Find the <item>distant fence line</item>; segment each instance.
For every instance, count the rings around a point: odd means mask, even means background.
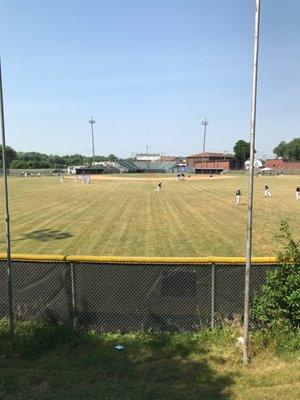
[[[53,168],[49,169],[41,169],[43,168],[37,169],[30,169],[26,168],[22,169],[14,169],[10,168],[12,169],[8,169],[8,174],[11,176],[21,176],[24,172],[28,173],[32,175],[37,175],[39,172],[41,175],[48,176],[53,176],[57,175],[57,172],[52,172],[55,171]],[[60,169],[61,172],[66,173],[67,173],[67,169]],[[0,175],[4,174],[3,173],[3,169],[0,169]]]
[[[32,169],[34,168],[27,168],[19,169],[9,168],[7,171],[9,176],[21,176],[25,172],[30,175],[35,176],[40,173],[41,175],[48,176],[56,176],[57,174],[53,168],[38,168]],[[63,168],[60,171],[65,174],[67,173],[67,170]],[[4,169],[0,168],[0,175],[3,175],[3,170]]]
[[[137,331],[142,328],[163,331],[193,331],[205,326],[213,327],[226,318],[231,318],[243,312],[244,290],[244,269],[245,259],[237,257],[178,257],[174,258],[154,257],[99,257],[93,256],[31,255],[21,254],[12,256],[13,302],[14,316],[15,320],[26,320],[71,323],[75,328],[108,332],[128,332]],[[269,257],[252,258],[251,283],[251,296],[259,292],[268,271],[277,265],[276,258]],[[0,254],[0,318],[7,317],[8,311],[5,254]]]
[[[26,172],[35,176],[39,173],[43,176],[56,176],[58,172],[52,172],[54,171],[53,167],[52,169],[31,169],[25,168],[27,169],[8,169],[8,174],[11,176],[21,176],[22,172]],[[278,171],[282,172],[287,175],[296,175],[300,174],[300,169],[291,169],[287,170],[283,169],[281,170],[274,170],[271,175],[275,176],[278,172]],[[244,174],[248,172],[244,170],[229,170],[225,172],[227,173],[225,174],[237,174],[241,173]],[[67,174],[67,169],[60,169],[60,170],[63,174]],[[0,168],[0,175],[2,175],[4,170]],[[106,173],[117,173],[115,172],[110,172],[106,171],[102,173],[108,174]],[[129,174],[133,172],[127,172]]]

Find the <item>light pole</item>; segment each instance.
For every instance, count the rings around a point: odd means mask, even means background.
[[[94,120],[91,115],[91,117],[89,121],[89,122],[91,125],[92,142],[92,164],[94,164],[95,160],[95,155],[94,138],[94,134],[93,125],[95,124],[95,120]]]
[[[9,204],[8,193],[7,170],[6,158],[5,147],[5,132],[4,113],[3,96],[2,81],[1,62],[0,58],[0,114],[1,126],[2,148],[2,164],[4,183],[4,207],[5,217],[4,217],[6,229],[6,259],[7,263],[6,272],[7,277],[8,299],[8,307],[10,326],[10,331],[11,339],[13,342],[14,334],[14,321],[13,312],[12,289],[12,281],[11,258],[10,228]]]
[[[250,159],[249,170],[248,193],[247,220],[246,258],[245,275],[245,288],[244,311],[244,330],[243,353],[243,360],[246,365],[249,361],[249,319],[250,297],[250,274],[252,250],[252,227],[253,205],[253,195],[254,173],[254,154],[255,144],[256,122],[257,83],[258,60],[259,38],[260,7],[260,0],[256,0],[255,22],[254,45],[253,75],[252,82],[252,105],[251,116],[250,139]]]
[[[203,143],[203,147],[202,160],[203,165],[204,163],[204,156],[206,140],[206,132],[207,126],[209,122],[206,117],[205,120],[201,122],[201,126],[202,125],[204,126]],[[204,169],[204,164],[203,167]]]

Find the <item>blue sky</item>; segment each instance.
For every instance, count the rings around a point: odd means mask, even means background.
[[[254,0],[178,0],[76,1],[0,0],[0,45],[5,103],[7,143],[20,151],[37,151],[60,154],[76,153],[91,154],[89,118],[91,113],[95,119],[96,154],[114,153],[120,156],[129,156],[133,152],[144,151],[148,144],[150,151],[171,154],[186,155],[202,150],[202,132],[201,119],[208,118],[207,150],[231,151],[236,140],[249,138],[254,16]],[[299,137],[300,69],[300,31],[299,27],[300,5],[299,0],[261,0],[261,30],[256,148],[259,154],[272,154],[272,149],[281,141]]]

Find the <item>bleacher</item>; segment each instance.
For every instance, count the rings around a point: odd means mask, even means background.
[[[120,172],[118,167],[115,162],[112,162],[106,161],[102,163],[103,171],[103,173],[110,174],[118,173]]]
[[[135,161],[134,163],[137,168],[144,172],[155,173],[157,173],[176,172],[175,169],[177,162],[175,161],[169,162],[151,161],[153,162],[145,161]]]
[[[137,173],[142,171],[137,167],[133,161],[118,159],[119,160],[115,163],[117,168],[119,169],[119,172],[126,173]]]
[[[136,161],[130,160],[118,159],[118,161],[114,163],[115,167],[117,168],[119,172],[124,173],[177,173],[183,168],[178,166],[178,161],[164,161],[166,162],[158,161]],[[187,170],[183,172],[193,173],[195,169],[186,166]]]

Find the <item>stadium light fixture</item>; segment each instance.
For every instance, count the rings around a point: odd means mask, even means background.
[[[95,161],[95,154],[94,137],[94,133],[93,126],[95,123],[95,121],[91,115],[90,121],[89,119],[89,122],[91,126],[92,142],[92,161],[93,165]]]
[[[252,106],[251,115],[250,138],[250,154],[249,169],[248,192],[247,221],[246,255],[245,276],[245,288],[244,311],[244,321],[243,360],[246,365],[249,361],[249,321],[250,299],[250,275],[252,251],[252,228],[253,206],[253,195],[254,173],[255,140],[256,126],[256,114],[257,92],[257,73],[258,69],[259,37],[260,11],[260,0],[256,0],[255,21],[254,44],[253,77],[252,80]]]
[[[202,160],[203,165],[204,163],[204,156],[206,140],[206,132],[207,126],[209,123],[209,122],[206,117],[205,120],[201,122],[201,126],[202,125],[204,126],[203,141],[203,145]],[[203,167],[204,169],[204,164]]]
[[[10,326],[10,331],[11,339],[13,342],[14,334],[14,322],[13,313],[12,290],[12,281],[11,258],[11,251],[10,228],[9,203],[8,193],[7,170],[6,154],[5,150],[6,146],[5,139],[4,107],[3,102],[2,76],[1,63],[1,58],[0,60],[0,114],[1,126],[2,148],[2,165],[4,184],[4,217],[6,229],[6,266],[7,283],[8,295],[8,307]]]

